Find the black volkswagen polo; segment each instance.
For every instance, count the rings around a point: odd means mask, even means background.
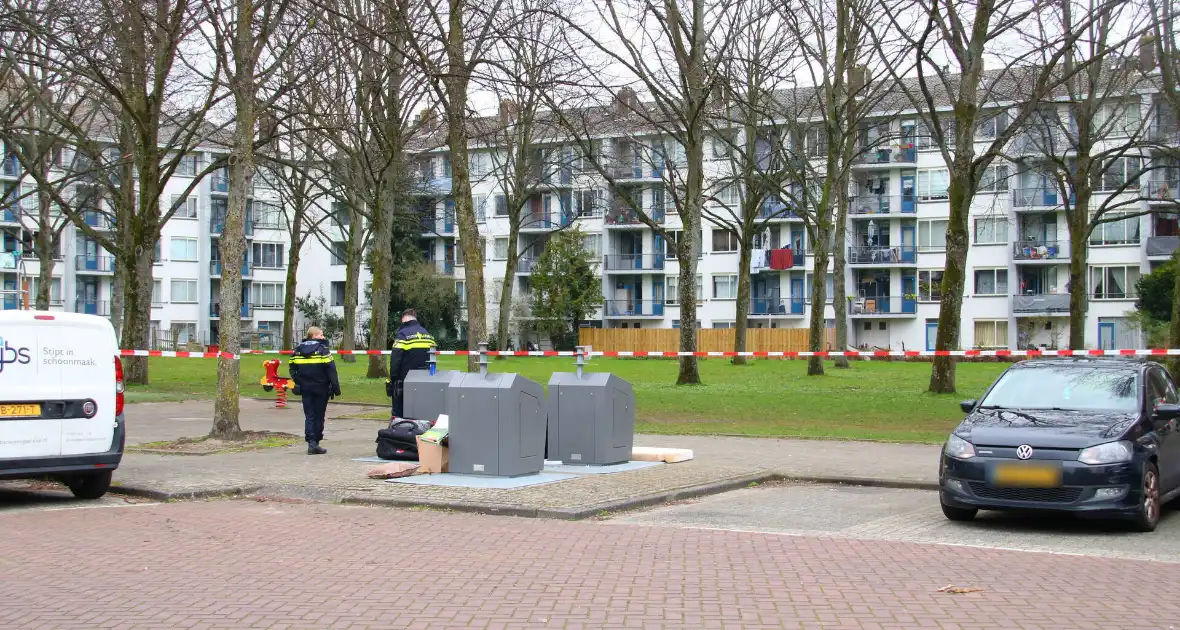
[[[1018,362],[1005,371],[979,400],[964,401],[960,406],[968,415],[947,440],[940,462],[940,497],[944,515],[953,521],[973,519],[979,510],[1049,510],[1074,512],[1082,516],[1127,518],[1137,530],[1153,531],[1160,518],[1161,504],[1180,494],[1180,405],[1175,384],[1161,365],[1141,359],[1043,359]]]

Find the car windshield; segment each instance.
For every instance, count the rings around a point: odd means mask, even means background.
[[[1044,366],[1044,367],[1012,369],[1004,373],[980,405],[986,407],[1010,408],[1087,410],[1131,412],[1137,409],[1138,376],[1136,369],[1080,366]]]

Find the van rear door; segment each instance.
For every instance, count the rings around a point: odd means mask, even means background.
[[[62,347],[58,326],[54,326],[55,321],[36,320],[32,311],[5,311],[0,314],[0,459],[19,459],[58,456],[62,450],[62,419],[50,403],[63,399],[61,371],[57,365],[43,363],[44,349]]]
[[[119,352],[114,330],[109,320],[101,317],[71,314],[63,314],[68,316],[58,328],[58,346],[52,349],[43,348],[43,365],[57,369],[61,383],[61,395],[66,411],[61,427],[61,455],[65,456],[107,452],[111,449],[116,425],[116,378],[114,357]],[[84,414],[86,401],[93,402],[93,415],[89,417]]]

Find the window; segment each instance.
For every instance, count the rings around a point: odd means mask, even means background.
[[[284,244],[280,243],[263,243],[255,242],[252,246],[252,259],[255,267],[266,268],[280,268],[285,265],[284,250]]]
[[[164,304],[163,290],[162,285],[162,280],[153,280],[152,294],[151,301],[153,306],[159,306]]]
[[[1140,219],[1137,215],[1106,223],[1095,225],[1090,238],[1090,245],[1105,245],[1138,244],[1140,240]],[[1117,217],[1126,217],[1123,213],[1111,213],[1101,219],[1113,219]]]
[[[975,320],[974,325],[974,331],[975,347],[980,348],[1006,348],[1008,345],[1008,322],[1005,320]]]
[[[740,199],[739,190],[737,185],[732,184],[721,187],[717,192],[715,198],[718,203],[728,207],[732,208],[739,204]]]
[[[599,190],[581,190],[575,192],[577,203],[577,208],[578,216],[587,217],[596,217],[602,215],[602,206],[600,202]]]
[[[811,273],[807,273],[805,279],[805,288],[806,294],[803,296],[791,295],[791,299],[803,298],[807,304],[811,304],[812,302],[814,275]],[[829,271],[826,275],[825,288],[825,304],[832,304],[834,300],[834,277]]]
[[[714,229],[712,232],[712,251],[716,253],[735,252],[739,250],[739,240],[736,234],[729,230],[725,229]]]
[[[196,323],[192,322],[174,322],[170,324],[174,343],[182,345],[197,341]]]
[[[470,170],[472,177],[483,177],[489,173],[491,164],[491,157],[490,153],[481,151],[475,151],[470,154]]]
[[[26,184],[21,186],[20,192],[21,198],[20,205],[26,214],[36,214],[38,210],[38,205],[39,201],[36,186]]]
[[[975,271],[975,295],[1007,295],[1008,291],[1008,269],[981,269]]]
[[[154,247],[153,258],[154,264],[162,264],[161,240],[156,240]]]
[[[737,295],[738,281],[738,276],[734,274],[718,274],[712,276],[713,286],[713,297],[716,299],[736,299]]]
[[[254,290],[254,302],[257,307],[261,307],[282,308],[284,301],[284,283],[276,283],[256,282],[253,284]]]
[[[473,197],[473,205],[477,223],[482,223],[486,221],[486,205],[487,195],[477,195]]]
[[[1095,123],[1096,133],[1111,136],[1129,136],[1137,133],[1141,125],[1141,113],[1139,100],[1135,99],[1124,103],[1112,103],[1101,109]]]
[[[506,260],[508,256],[509,244],[509,238],[495,238],[493,241],[493,260]]]
[[[826,130],[820,126],[814,126],[808,128],[805,132],[805,137],[804,142],[806,155],[810,157],[826,157],[828,150],[828,140]]]
[[[175,279],[171,281],[171,301],[174,303],[197,303],[197,280],[177,280]]]
[[[64,303],[61,290],[62,284],[61,278],[51,278],[49,290],[49,304],[59,306]],[[30,280],[28,299],[30,305],[34,305],[39,288],[39,279],[33,276]],[[158,287],[159,280],[154,282]],[[155,301],[153,296],[153,303]]]
[[[466,307],[466,302],[465,281],[456,281],[455,286],[459,304],[461,309]]]
[[[938,252],[945,251],[946,247],[946,236],[947,220],[928,220],[918,222],[918,251],[925,252]]]
[[[347,265],[347,243],[341,241],[331,242],[331,251],[330,249],[331,259],[330,264],[333,266]]]
[[[943,270],[920,270],[918,273],[918,297],[919,301],[928,302],[936,302],[941,300],[941,286],[943,279]]]
[[[179,176],[191,177],[195,176],[199,169],[200,154],[184,154],[180,159],[176,169],[175,174]]]
[[[999,165],[986,168],[981,178],[980,183],[977,189],[977,193],[989,193],[1000,192],[1009,190],[1009,186],[1008,181],[1010,177],[1009,167],[1006,165]]]
[[[981,116],[982,120],[977,124],[976,131],[976,140],[989,140],[995,138],[1006,130],[1008,122],[1008,114],[1006,110],[1002,110],[995,112],[983,113]]]
[[[1107,162],[1104,168],[1098,189],[1102,191],[1128,191],[1133,187],[1141,172],[1141,159],[1137,157],[1124,157],[1113,159]]]
[[[282,212],[279,206],[275,204],[261,201],[255,201],[253,205],[253,218],[255,227],[266,229],[282,229]]]
[[[948,199],[949,173],[948,169],[932,169],[930,170],[919,170],[917,174],[917,191],[918,199],[924,201]]]
[[[343,306],[345,302],[346,290],[345,292],[346,282],[342,281],[334,281],[330,283],[330,305],[334,307]]]
[[[171,252],[170,259],[173,261],[183,261],[194,262],[198,260],[197,251],[197,239],[193,238],[177,237],[171,237]]]
[[[502,296],[504,277],[497,277],[492,279],[492,284],[490,288],[490,302],[498,304],[502,298]]]
[[[713,329],[731,329],[735,327],[735,322],[729,321],[716,321],[716,320],[711,323]]]
[[[331,205],[332,225],[342,231],[346,231],[350,228],[351,213],[344,203],[334,201]]]
[[[669,305],[675,305],[679,304],[679,297],[678,286],[679,276],[665,276],[665,303]],[[703,301],[703,280],[702,275],[698,274],[695,279],[696,297],[698,302]]]
[[[979,245],[986,244],[1006,244],[1008,241],[1008,222],[1006,218],[977,218],[975,221],[975,244]]]
[[[171,195],[171,205],[169,209],[175,207],[176,211],[173,217],[183,219],[197,219],[197,211],[198,197],[192,196],[185,198],[180,195]]]
[[[1090,271],[1090,282],[1091,294],[1094,299],[1124,299],[1137,297],[1136,285],[1141,273],[1139,266],[1091,266]]]
[[[595,259],[600,259],[602,256],[602,234],[586,234],[584,237],[583,245],[587,253]]]
[[[504,195],[495,195],[495,216],[500,217],[508,216],[508,210],[506,196]]]

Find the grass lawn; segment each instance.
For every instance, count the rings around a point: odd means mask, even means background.
[[[807,377],[805,361],[757,360],[746,366],[735,366],[722,359],[700,361],[702,386],[676,386],[677,363],[670,359],[596,359],[590,363],[589,370],[612,372],[634,385],[638,412],[637,432],[676,434],[722,434],[888,440],[892,441],[941,442],[962,417],[957,402],[978,396],[1007,366],[999,363],[965,363],[958,365],[958,396],[931,395],[924,392],[929,379],[930,363],[880,362],[854,362],[849,370],[828,369],[824,377]],[[167,401],[214,398],[216,386],[215,360],[151,358],[149,386],[129,386],[128,402]],[[350,364],[337,359],[344,402],[387,403],[383,380],[365,379],[365,358]],[[491,371],[515,371],[544,385],[553,371],[574,371],[571,358],[521,358],[490,361]],[[270,397],[258,383],[264,372],[260,356],[242,360],[242,394],[249,397]],[[466,361],[464,357],[442,357],[439,369],[460,369]]]

